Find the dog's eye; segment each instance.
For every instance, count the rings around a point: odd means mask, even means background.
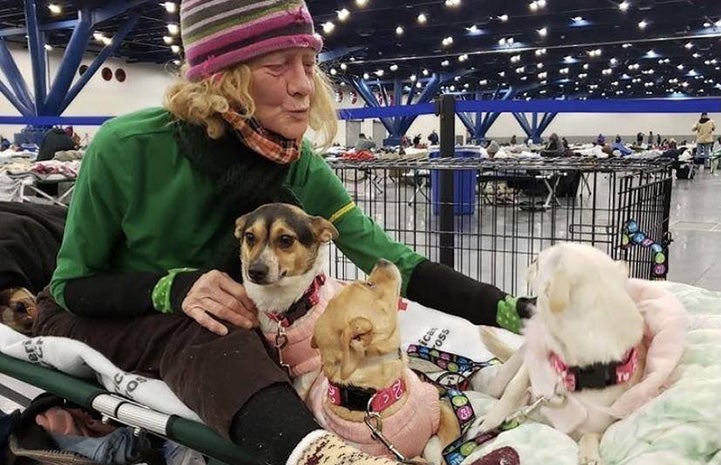
[[[250,246],[252,246],[255,242],[255,238],[254,234],[250,232],[246,232],[244,236],[245,238],[246,243]]]
[[[278,240],[278,243],[281,248],[286,249],[292,246],[294,241],[293,237],[289,235],[281,235]]]

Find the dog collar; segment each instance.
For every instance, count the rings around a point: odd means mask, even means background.
[[[317,305],[320,299],[320,289],[325,282],[326,278],[324,274],[319,274],[314,279],[310,286],[301,298],[296,302],[285,312],[281,313],[267,312],[267,316],[281,326],[286,328],[290,326],[296,321],[304,316],[313,308]]]
[[[381,390],[351,386],[336,385],[329,380],[327,393],[328,399],[332,404],[343,407],[353,411],[368,411],[369,407],[372,412],[380,413],[388,408],[400,399],[406,393],[406,387],[402,376],[388,387]]]
[[[560,375],[564,382],[566,390],[569,392],[585,389],[597,389],[609,386],[628,382],[638,366],[638,356],[637,349],[634,347],[627,352],[622,361],[616,361],[608,363],[597,363],[584,367],[569,367],[556,353],[551,353],[549,359],[555,371]]]

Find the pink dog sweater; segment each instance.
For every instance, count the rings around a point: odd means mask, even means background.
[[[626,391],[609,407],[592,404],[579,397],[577,392],[567,393],[564,405],[556,408],[544,407],[540,410],[556,429],[568,433],[580,428],[589,431],[595,431],[613,421],[624,418],[656,396],[673,381],[672,374],[684,351],[687,322],[687,315],[683,306],[675,296],[654,282],[630,278],[628,285],[629,293],[644,318],[645,324],[643,343],[647,348],[645,369],[640,382]],[[524,359],[529,371],[533,399],[543,396],[551,398],[559,381],[559,376],[548,358],[549,350],[543,343],[546,339],[542,325],[534,324],[533,320],[526,326],[526,343]]]
[[[287,345],[282,349],[283,361],[290,366],[291,377],[293,378],[321,369],[320,352],[316,349],[311,348],[310,342],[313,334],[316,321],[325,310],[329,301],[342,287],[341,283],[327,276],[324,283],[319,289],[319,299],[317,304],[304,316],[285,329],[288,340]],[[276,331],[263,333],[265,337],[271,345],[275,345]]]
[[[382,416],[382,432],[405,457],[412,458],[421,455],[428,441],[438,430],[440,419],[440,404],[438,390],[430,384],[423,382],[410,369],[406,369],[404,375],[408,396],[404,405],[390,417]],[[320,424],[326,429],[333,432],[365,453],[376,456],[393,456],[380,441],[372,439],[370,428],[363,422],[352,422],[339,418],[328,406],[328,379],[324,376],[320,376],[316,380],[311,389],[306,402]]]

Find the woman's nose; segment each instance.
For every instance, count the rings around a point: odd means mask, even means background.
[[[307,68],[303,61],[299,61],[292,66],[289,73],[288,80],[288,86],[289,94],[293,95],[306,96],[311,94],[314,88],[313,81],[313,72],[309,73]]]

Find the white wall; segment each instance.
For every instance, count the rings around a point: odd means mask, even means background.
[[[70,105],[62,116],[114,116],[152,106],[161,105],[165,89],[173,80],[173,76],[164,70],[163,65],[147,64],[128,64],[121,60],[108,59]],[[24,48],[12,48],[11,52],[32,93],[34,89],[29,54]],[[53,82],[63,54],[62,50],[49,51],[49,83]],[[126,80],[121,83],[114,78],[109,81],[102,80],[101,73],[102,67],[109,67],[115,74],[116,68],[123,68],[126,73]],[[0,116],[20,116],[20,112],[0,93]],[[0,133],[6,137],[20,130],[23,126],[0,125]],[[74,126],[76,132],[82,135],[86,133],[94,134],[98,126]],[[81,63],[89,66],[95,56],[89,55]],[[8,79],[3,75],[2,79],[7,85]],[[80,74],[76,73],[75,81],[79,79]]]
[[[68,108],[63,116],[113,116],[161,104],[165,89],[173,80],[173,76],[161,65],[149,64],[131,64],[112,59],[103,64],[114,72],[120,66],[126,71],[127,79],[122,84],[114,78],[110,81],[104,81],[98,71]],[[545,133],[555,132],[568,138],[583,137],[593,140],[598,134],[631,136],[640,131],[646,133],[650,130],[663,135],[692,137],[690,128],[699,115],[695,114],[559,114]],[[524,132],[510,113],[501,115],[488,133],[488,137],[506,140],[515,134],[522,140]],[[439,119],[432,115],[417,117],[407,133],[411,138],[420,132],[423,139],[434,129],[439,130]],[[25,49],[16,46],[11,51],[32,92],[33,86],[29,55]],[[61,49],[49,52],[49,83],[53,80],[62,55]],[[0,94],[0,115],[14,116],[20,113]],[[338,103],[338,108],[363,107],[361,99],[351,105],[349,98],[349,88],[345,86],[343,102]],[[335,142],[346,145],[345,122],[340,120]],[[20,130],[22,126],[0,126],[0,133],[7,137]],[[373,134],[373,120],[364,120],[360,130],[368,135]],[[98,127],[74,127],[79,134],[94,134]],[[460,120],[456,117],[456,134],[466,135],[467,131]],[[82,62],[88,65],[92,62],[93,56],[88,55]],[[721,113],[710,115],[721,124]]]

